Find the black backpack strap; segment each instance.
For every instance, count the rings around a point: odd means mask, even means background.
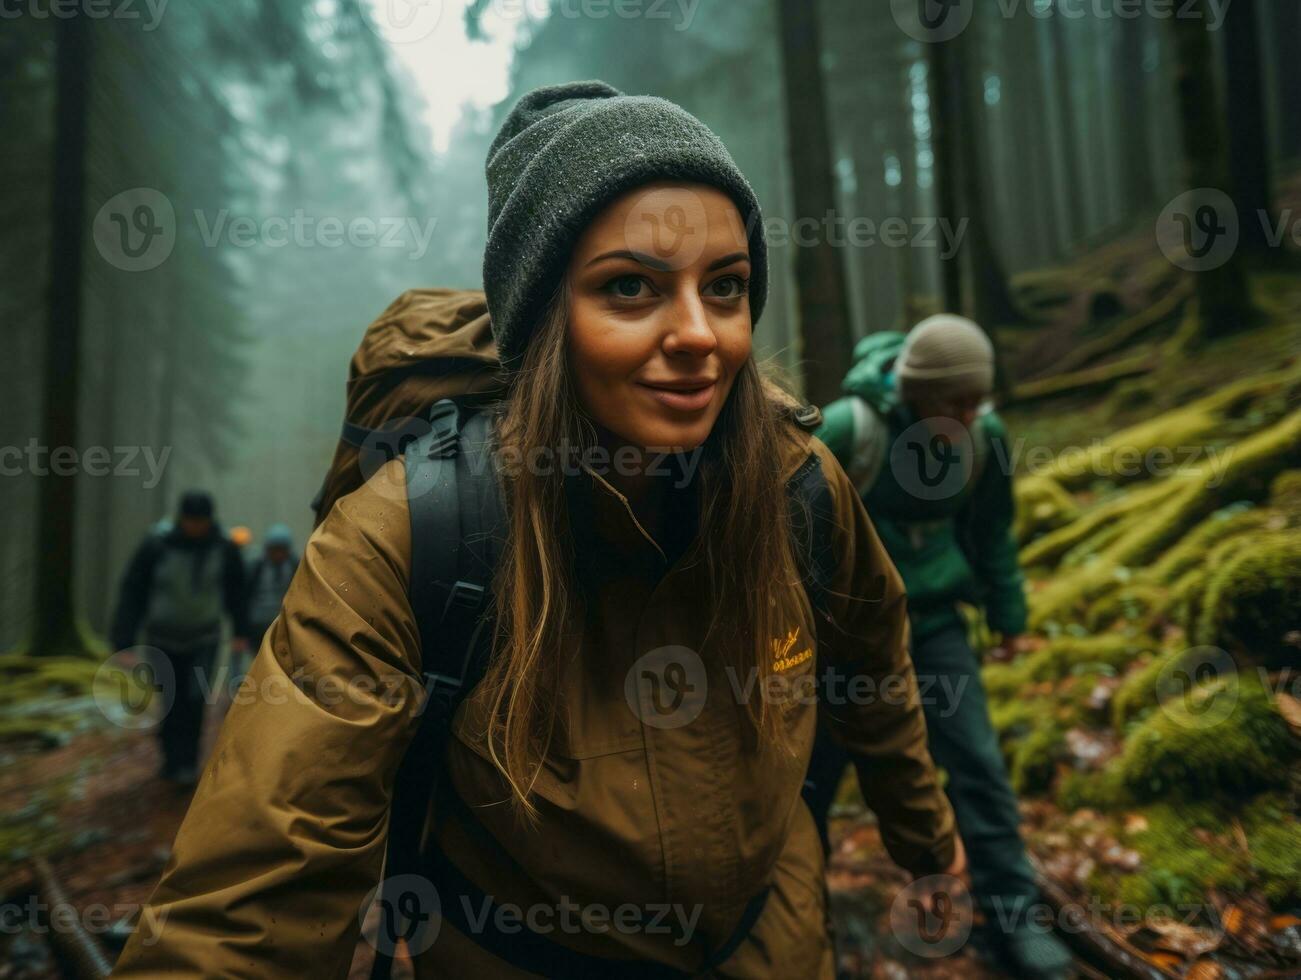
[[[475,414],[462,425],[461,408],[450,399],[437,402],[430,411],[431,431],[406,445],[405,463],[411,532],[410,600],[420,636],[425,697],[418,726],[397,773],[391,809],[385,879],[418,871],[424,841],[425,825],[454,711],[481,677],[491,651],[491,617],[488,609],[492,577],[504,534],[503,512],[490,445],[490,424],[486,413]],[[372,980],[387,980],[391,972],[391,954],[377,948]]]
[[[791,509],[792,534],[810,604],[818,618],[819,630],[830,618],[826,598],[838,564],[834,543],[835,521],[830,490],[818,456],[814,452],[788,482],[788,497]],[[830,740],[820,716],[818,731],[802,791],[802,795],[813,816],[825,853],[829,852],[827,817],[842,775],[849,760],[848,753]]]
[[[820,620],[828,619],[827,594],[838,566],[834,543],[835,520],[830,489],[818,455],[812,452],[787,482],[787,492],[794,548],[803,583],[812,608]]]

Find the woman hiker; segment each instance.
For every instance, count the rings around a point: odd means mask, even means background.
[[[766,301],[768,270],[762,219],[753,191],[716,136],[677,105],[587,81],[536,90],[520,100],[492,145],[487,163],[490,222],[483,277],[507,395],[490,410],[497,457],[528,462],[501,468],[506,541],[491,586],[496,628],[487,672],[453,715],[414,892],[436,892],[437,924],[413,944],[415,976],[834,977],[821,845],[801,790],[814,736],[817,699],[799,695],[827,667],[895,696],[856,697],[831,720],[855,765],[891,857],[916,876],[964,873],[965,859],[930,757],[910,659],[904,589],[844,471],[755,363],[751,333]],[[346,977],[366,905],[381,878],[394,776],[418,722],[423,650],[411,601],[411,514],[398,458],[336,504],[308,542],[291,587],[226,722],[160,881],[115,972],[121,978],[175,976]],[[817,613],[797,560],[786,482],[819,466],[825,482],[835,564]],[[589,449],[577,470],[546,464],[560,445]],[[402,896],[384,912],[423,918]]]

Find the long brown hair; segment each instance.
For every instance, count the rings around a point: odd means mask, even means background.
[[[697,535],[684,558],[705,565],[713,607],[701,655],[717,657],[740,677],[755,676],[759,692],[774,668],[770,640],[782,629],[783,597],[798,581],[781,470],[779,445],[781,413],[797,401],[751,356],[738,373],[694,478],[699,481]],[[536,814],[529,794],[555,734],[559,683],[568,629],[582,616],[581,596],[574,573],[574,546],[562,470],[517,466],[503,477],[502,492],[508,514],[508,535],[493,585],[497,627],[492,657],[479,692],[490,704],[487,740],[490,756],[510,787],[513,799],[528,817]],[[567,358],[568,290],[563,284],[547,309],[497,415],[496,430],[500,454],[518,461],[559,446],[583,448],[596,445],[597,431],[578,403]],[[745,712],[757,747],[787,747],[776,711],[760,697],[749,699]]]

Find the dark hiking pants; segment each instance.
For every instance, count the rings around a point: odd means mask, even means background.
[[[163,757],[163,775],[169,777],[177,775],[184,769],[197,767],[206,700],[215,692],[216,644],[187,650],[160,649],[171,669],[176,691],[170,708],[163,717],[158,731]]]
[[[967,853],[974,897],[994,929],[1005,929],[1024,916],[1039,896],[1019,831],[1019,815],[996,735],[990,721],[977,658],[967,642],[965,627],[958,622],[914,643],[912,656],[927,724],[931,755],[948,776],[946,788]],[[805,797],[826,841],[826,815],[848,757],[821,733],[810,766],[810,784],[806,784]]]

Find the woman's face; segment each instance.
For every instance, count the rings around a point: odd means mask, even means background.
[[[737,373],[751,353],[751,319],[747,288],[751,269],[746,234],[740,214],[727,195],[707,186],[658,183],[640,187],[614,201],[589,225],[577,245],[569,266],[570,308],[568,354],[579,399],[588,415],[599,425],[631,445],[646,448],[690,450],[704,443],[724,405]]]

